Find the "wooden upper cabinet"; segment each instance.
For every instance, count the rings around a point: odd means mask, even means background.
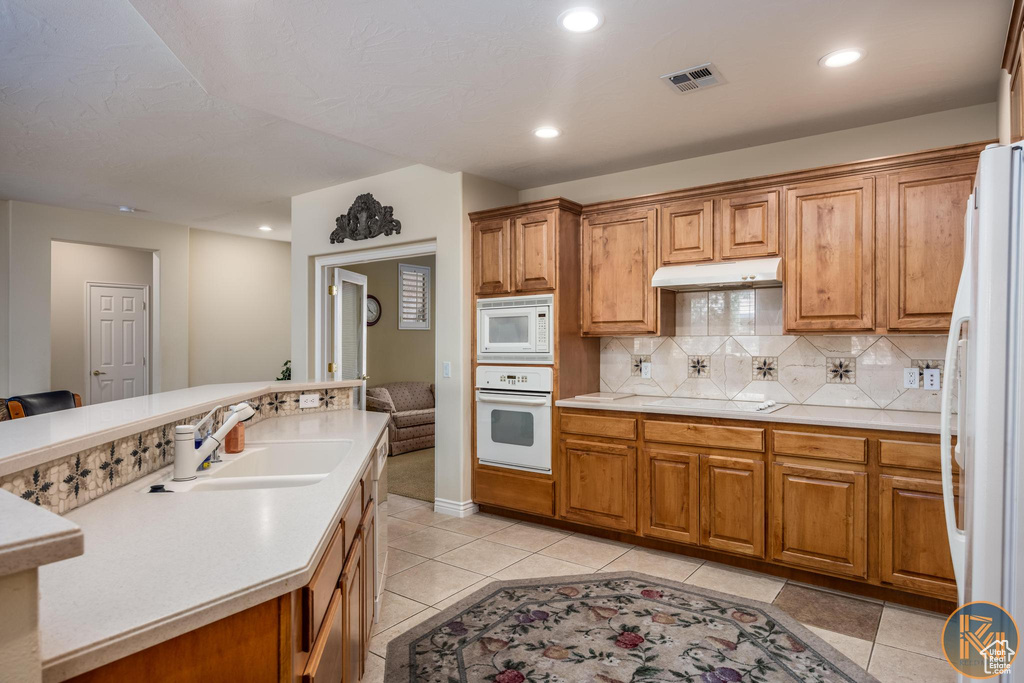
[[[868,474],[863,472],[816,467],[776,462],[772,468],[771,559],[803,567],[862,578],[867,577],[867,530]]]
[[[854,178],[795,186],[786,188],[786,263],[784,280],[786,329],[791,332],[812,331],[865,331],[875,329],[874,212],[874,178]]]
[[[964,218],[977,167],[976,161],[952,164],[942,164],[893,173],[887,177],[888,199],[888,329],[893,330],[948,330],[964,255]]]
[[[701,497],[700,502],[700,541],[702,546],[757,557],[764,557],[765,492],[764,487],[764,462],[759,460],[702,454],[700,460]]]
[[[658,334],[662,324],[674,334],[674,296],[666,290],[658,291],[650,285],[657,262],[657,208],[641,207],[582,216],[582,332],[585,336],[640,335]]]
[[[714,260],[713,235],[714,213],[712,200],[692,200],[662,204],[659,213],[659,230],[660,252],[659,265],[675,265],[695,262]]]
[[[779,190],[771,190],[758,193],[728,196],[721,200],[721,214],[720,239],[722,259],[775,256],[779,254]]]
[[[564,519],[622,531],[636,531],[636,448],[632,446],[584,440],[563,440],[561,446],[562,474],[559,483],[560,489],[558,499],[560,517]]]
[[[477,295],[509,293],[512,285],[511,262],[511,221],[507,218],[497,218],[473,223],[474,274],[475,290]]]
[[[942,490],[940,481],[888,475],[882,475],[880,481],[879,519],[880,579],[884,582],[903,588],[933,593],[955,600],[957,593],[954,572],[946,532]]]
[[[519,292],[550,290],[556,288],[556,224],[558,212],[554,209],[515,217],[514,225],[514,289]]]

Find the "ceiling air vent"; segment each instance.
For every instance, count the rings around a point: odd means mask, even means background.
[[[673,86],[681,92],[686,93],[700,89],[706,89],[721,84],[725,82],[717,68],[712,63],[706,63],[662,76],[661,78]]]

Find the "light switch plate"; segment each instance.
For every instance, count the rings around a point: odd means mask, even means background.
[[[311,408],[318,408],[320,403],[320,398],[319,394],[312,393],[314,394],[301,394],[300,396],[299,405],[300,409]]]
[[[924,386],[926,390],[936,391],[941,388],[941,384],[940,375],[941,371],[937,368],[929,368],[924,370]]]
[[[903,382],[904,388],[912,389],[913,388],[919,388],[919,368],[903,368]]]
[[[451,378],[451,361],[443,361],[442,366],[442,372],[444,378]]]

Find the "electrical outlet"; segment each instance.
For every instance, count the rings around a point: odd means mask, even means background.
[[[940,373],[941,371],[937,368],[929,368],[924,370],[924,386],[926,390],[936,391],[941,388]]]
[[[650,361],[645,361],[641,363],[641,378],[646,379],[651,379],[651,365],[652,365]]]
[[[314,394],[301,394],[300,396],[299,405],[300,409],[311,408],[318,408],[320,403],[320,398],[319,394],[312,393]]]
[[[451,361],[443,361],[442,366],[442,374],[443,378],[451,378]]]
[[[903,382],[904,388],[912,389],[919,388],[919,368],[903,368]]]

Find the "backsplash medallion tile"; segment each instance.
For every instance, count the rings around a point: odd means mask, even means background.
[[[937,361],[944,356],[946,335],[783,335],[781,288],[768,288],[736,292],[680,292],[676,298],[676,335],[672,337],[606,338],[601,341],[601,390],[645,395],[761,401],[769,399],[784,403],[939,412],[940,392],[903,388],[902,373],[904,367],[936,367]],[[632,356],[651,355],[651,380],[633,376]]]
[[[205,414],[197,414],[189,418],[155,428],[89,449],[31,468],[0,477],[1,488],[60,515],[173,463],[173,427],[182,424],[196,424]],[[246,424],[255,424],[266,418],[298,412],[299,392],[274,392],[247,399],[256,410],[256,415]],[[320,391],[321,403],[318,408],[304,409],[305,414],[352,408],[355,389],[345,387]],[[227,409],[215,418],[214,432],[221,423]]]
[[[756,356],[752,358],[753,366],[753,379],[758,380],[777,381],[778,358],[769,356]]]
[[[651,355],[631,355],[631,376],[637,377],[642,375],[642,364],[651,362]]]
[[[831,384],[851,384],[856,383],[856,362],[855,358],[826,358],[826,383]]]

